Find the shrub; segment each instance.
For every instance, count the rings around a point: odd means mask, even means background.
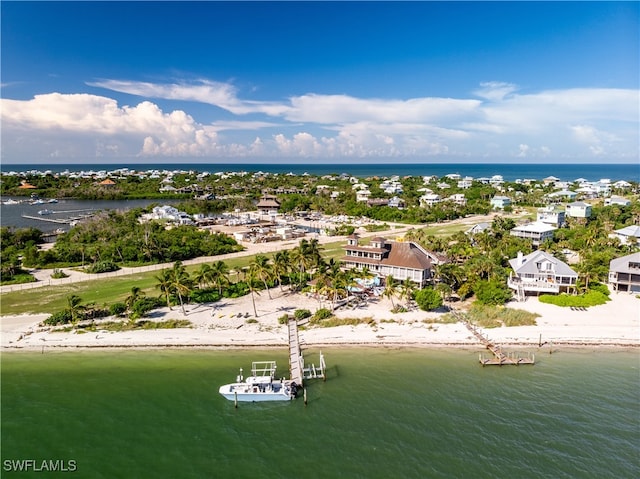
[[[597,291],[609,297],[610,293],[608,286],[605,284],[593,282],[589,284],[589,290],[593,291]]]
[[[51,278],[55,279],[66,278],[70,276],[63,271],[64,270],[58,269],[56,267],[51,275]]]
[[[503,326],[509,327],[514,326],[536,325],[536,319],[540,315],[525,311],[497,306],[487,305],[483,305],[475,302],[468,312],[468,317],[473,323],[485,328],[491,328]]]
[[[43,321],[44,324],[49,325],[53,325],[66,324],[72,322],[72,317],[71,312],[67,310],[63,310],[52,314],[51,316]]]
[[[281,324],[287,324],[289,320],[289,315],[285,314],[278,318],[278,323]]]
[[[436,309],[442,306],[443,303],[442,298],[438,292],[431,288],[425,288],[416,292],[414,298],[421,310],[427,311]]]
[[[545,303],[563,307],[587,307],[605,304],[609,300],[608,296],[599,291],[595,291],[591,290],[584,294],[580,295],[569,295],[564,293],[559,295],[542,295],[539,297],[539,301]]]
[[[300,320],[311,317],[311,313],[309,310],[305,309],[296,309],[294,312],[294,317],[296,320]]]
[[[135,302],[132,308],[131,318],[137,318],[145,316],[147,312],[162,306],[166,304],[160,298],[152,297],[144,297]]]
[[[122,303],[123,302],[120,302],[110,305],[109,310],[111,316],[121,316],[126,312],[127,308],[126,304]]]
[[[96,274],[115,271],[119,270],[121,268],[113,262],[109,261],[101,261],[96,263],[86,268],[86,272],[92,274]]]
[[[333,314],[329,309],[325,308],[320,308],[322,309],[319,309],[314,313],[313,318],[314,320],[318,321],[329,318],[333,316]]]
[[[191,301],[195,303],[210,303],[219,301],[221,297],[217,289],[207,289],[201,290],[197,289],[191,292],[190,297]]]
[[[475,290],[477,299],[481,304],[492,305],[502,305],[511,299],[512,295],[511,291],[503,283],[496,281],[479,281],[476,285]]]

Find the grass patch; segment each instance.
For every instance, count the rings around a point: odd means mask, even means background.
[[[454,324],[458,322],[458,321],[452,314],[448,313],[441,315],[436,319],[432,318],[423,319],[422,322],[426,324]]]
[[[375,321],[371,318],[338,318],[334,316],[329,318],[318,320],[312,319],[309,324],[314,327],[328,328],[347,325],[350,326],[355,326],[360,324],[364,324],[375,325]]]
[[[188,320],[184,319],[169,319],[162,321],[157,321],[141,320],[136,322],[126,321],[109,321],[98,323],[91,323],[73,326],[67,326],[60,328],[52,329],[51,332],[70,332],[75,329],[78,335],[88,332],[106,331],[115,332],[142,330],[169,329],[184,328],[188,328],[192,327],[192,323]]]
[[[468,319],[473,323],[484,328],[494,328],[504,326],[510,327],[517,326],[523,326],[536,325],[536,318],[541,315],[521,310],[496,306],[483,305],[474,303],[467,314]]]

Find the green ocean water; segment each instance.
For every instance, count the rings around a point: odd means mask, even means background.
[[[640,356],[637,351],[557,350],[553,355],[539,352],[536,366],[480,367],[475,350],[372,349],[325,349],[329,380],[309,382],[307,406],[301,398],[289,403],[241,403],[237,409],[216,392],[221,384],[233,381],[240,366],[247,370],[253,360],[277,360],[283,372],[287,366],[286,350],[116,350],[2,354],[1,400],[2,424],[2,477],[163,478],[340,478],[640,478]],[[28,459],[73,461],[75,472],[18,472],[7,466],[9,461]],[[317,350],[306,351],[307,363],[317,361]]]

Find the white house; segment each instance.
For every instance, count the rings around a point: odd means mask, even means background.
[[[465,195],[461,193],[457,193],[457,194],[452,195],[447,198],[447,201],[451,202],[459,206],[465,206],[467,202]]]
[[[511,205],[511,200],[509,197],[503,196],[494,196],[490,201],[490,203],[493,209],[503,209]]]
[[[557,228],[548,224],[537,221],[524,225],[518,226],[510,230],[510,235],[521,238],[531,240],[534,245],[539,245],[547,239],[552,239],[554,232]]]
[[[370,197],[371,193],[368,189],[359,189],[356,193],[356,201],[359,202],[364,202],[368,201],[369,197]]]
[[[552,225],[556,227],[562,226],[565,222],[565,211],[563,207],[550,205],[545,207],[539,208],[537,211],[537,221]]]
[[[613,196],[609,197],[604,200],[604,205],[607,206],[615,205],[618,206],[629,206],[632,202],[628,199],[623,197],[617,196]]]
[[[640,226],[632,225],[616,230],[608,236],[610,237],[619,239],[621,244],[640,244]]]
[[[581,218],[589,218],[591,215],[591,210],[592,208],[590,204],[583,202],[574,202],[566,205],[566,216],[570,217]]]
[[[458,181],[457,183],[457,187],[463,189],[467,189],[471,187],[473,183],[473,178],[471,177],[466,177],[463,179]]]
[[[431,207],[441,202],[442,200],[440,196],[440,195],[432,193],[431,193],[421,196],[419,200],[422,207]]]
[[[509,260],[512,271],[508,280],[508,287],[515,291],[519,300],[524,300],[527,293],[539,293],[556,294],[562,292],[568,292],[574,289],[579,275],[565,263],[546,252],[539,250],[525,256],[520,251],[516,258]]]
[[[640,251],[629,255],[611,260],[609,272],[609,283],[614,291],[620,291],[636,293],[640,293]]]

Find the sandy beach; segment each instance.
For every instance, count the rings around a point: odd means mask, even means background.
[[[82,332],[51,332],[38,326],[47,314],[33,315],[5,316],[0,318],[2,337],[0,345],[3,350],[55,348],[119,347],[284,347],[287,343],[287,328],[278,322],[278,318],[297,309],[307,309],[312,312],[331,305],[304,294],[290,292],[286,287],[270,289],[271,299],[265,290],[255,297],[255,317],[251,295],[231,300],[226,299],[214,304],[186,305],[186,316],[179,307],[163,308],[152,313],[152,320],[187,319],[194,325],[190,328],[114,332],[106,331]],[[483,333],[493,342],[507,346],[538,347],[540,341],[547,344],[574,346],[605,346],[640,347],[640,301],[632,295],[612,292],[611,299],[607,304],[582,310],[574,310],[541,303],[535,297],[523,302],[510,302],[507,307],[526,310],[540,315],[535,326],[507,327],[484,329]],[[371,318],[368,324],[328,328],[310,327],[301,328],[300,337],[304,346],[345,345],[434,347],[441,346],[458,346],[483,348],[462,323],[438,325],[437,320],[445,312],[427,312],[416,310],[403,313],[392,313],[390,299],[372,298],[368,303],[357,307],[341,307],[334,312],[338,318]]]

